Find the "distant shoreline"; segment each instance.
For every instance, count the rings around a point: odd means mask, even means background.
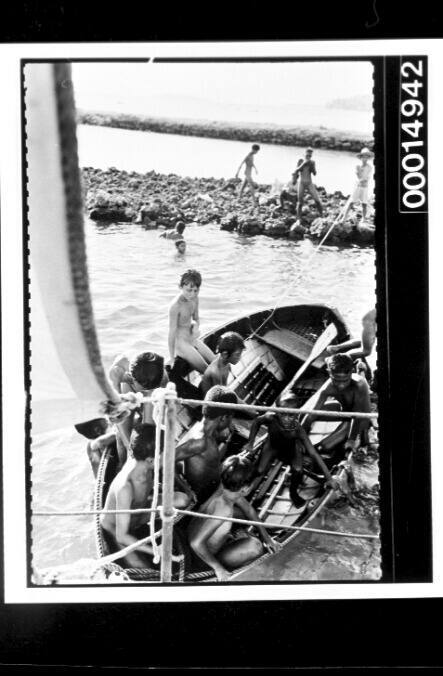
[[[241,123],[154,117],[116,113],[108,113],[79,110],[77,116],[78,123],[96,126],[102,126],[133,130],[213,138],[291,146],[300,146],[357,152],[364,146],[373,148],[373,139],[371,135],[367,135],[319,127],[311,127],[279,125],[270,123]]]

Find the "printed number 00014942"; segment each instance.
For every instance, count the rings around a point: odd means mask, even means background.
[[[401,176],[402,192],[401,201],[402,207],[412,211],[423,207],[426,201],[426,195],[423,189],[426,184],[426,178],[423,169],[425,165],[424,148],[423,120],[425,109],[423,98],[423,82],[424,76],[422,59],[415,62],[409,61],[404,62],[401,67],[401,89],[400,93],[401,107]],[[409,98],[404,98],[406,94]]]

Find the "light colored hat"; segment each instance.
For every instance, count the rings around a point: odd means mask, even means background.
[[[369,157],[373,157],[374,155],[374,154],[369,148],[365,147],[357,154],[357,158],[360,158],[364,156]]]

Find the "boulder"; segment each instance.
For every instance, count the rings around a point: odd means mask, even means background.
[[[220,228],[221,230],[225,230],[230,232],[234,231],[237,227],[238,220],[236,214],[228,214],[228,215],[222,218],[220,222]]]
[[[298,221],[297,222],[293,224],[290,228],[288,235],[290,239],[297,240],[303,239],[307,231],[305,227]]]
[[[264,232],[265,235],[273,237],[281,237],[286,236],[289,232],[290,226],[286,225],[284,221],[275,219],[276,220],[270,220],[265,223]]]

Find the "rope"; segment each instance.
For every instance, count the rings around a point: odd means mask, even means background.
[[[232,517],[226,517],[204,514],[197,512],[193,512],[186,510],[177,509],[176,512],[182,514],[200,518],[204,518],[248,525],[258,526],[266,528],[277,528],[281,530],[285,530],[302,531],[323,534],[343,537],[367,539],[378,539],[379,535],[348,533],[349,532],[334,531],[298,526],[292,526],[266,522],[245,520]]]
[[[165,400],[165,389],[159,388],[152,393],[152,400],[154,405],[153,412],[153,418],[156,424],[155,441],[154,472],[154,489],[152,503],[152,509],[149,522],[151,537],[155,531],[155,513],[158,507],[159,487],[160,462],[161,444],[161,425],[163,420]],[[153,560],[154,564],[158,564],[160,560],[160,551],[154,538],[153,541]]]
[[[343,208],[320,241],[314,248],[310,256],[306,259],[304,261],[299,272],[289,286],[271,311],[269,315],[250,335],[250,337],[257,335],[261,328],[269,321],[276,311],[279,305],[281,305],[283,300],[289,293],[292,288],[295,284],[302,276],[307,265],[310,263],[333,229],[338,222],[343,212]]]

